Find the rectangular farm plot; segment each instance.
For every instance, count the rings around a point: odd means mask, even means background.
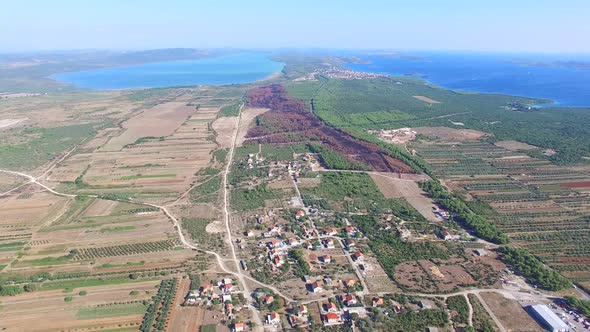
[[[151,108],[123,123],[122,125],[125,130],[121,135],[111,138],[107,144],[100,150],[105,151],[119,151],[126,145],[131,144],[143,137],[158,137],[167,136],[171,134],[196,110],[194,106],[188,106],[183,102],[169,102]]]
[[[145,310],[141,310],[143,306],[142,301],[149,299],[154,291],[154,287],[159,281],[138,281],[119,284],[114,284],[84,287],[69,293],[64,293],[62,289],[24,293],[17,296],[3,298],[3,308],[0,312],[0,321],[8,330],[45,331],[68,329],[77,329],[92,326],[100,326],[106,329],[118,329],[122,326],[136,326],[141,323]],[[73,299],[69,302],[65,301],[66,296]],[[86,295],[80,295],[80,290],[84,290]]]
[[[538,325],[524,309],[515,300],[506,298],[500,294],[489,292],[479,294],[483,300],[506,329],[510,331],[529,331],[533,332],[538,331],[546,331],[542,327]]]
[[[579,282],[587,282],[590,275],[584,268],[588,263],[588,251],[585,245],[588,241],[588,225],[585,221],[590,213],[590,201],[585,187],[590,181],[590,167],[583,165],[572,167],[556,165],[547,160],[526,155],[521,151],[532,148],[515,141],[502,141],[494,144],[483,142],[469,142],[457,143],[454,137],[439,136],[440,142],[414,142],[410,145],[432,166],[435,173],[440,176],[452,191],[465,193],[466,199],[479,201],[490,208],[482,213],[517,244],[527,249],[562,274]]]
[[[176,232],[170,222],[161,211],[145,206],[126,203],[116,203],[114,207],[107,200],[96,200],[85,209],[87,213],[96,210],[95,214],[104,213],[106,208],[112,211],[110,215],[91,216],[81,213],[69,223],[57,224],[45,227],[35,234],[26,255],[14,265],[24,267],[41,264],[48,266],[58,265],[62,266],[86,264],[84,259],[129,256],[126,261],[133,261],[132,256],[140,255],[142,260],[159,259],[155,253],[173,250],[176,244]],[[63,258],[71,253],[71,249],[77,249],[77,254],[67,259]],[[178,256],[175,250],[174,254],[168,253],[169,259],[173,256]],[[123,243],[131,247],[121,247]],[[75,245],[70,241],[76,239]],[[139,238],[142,242],[138,243]]]
[[[13,226],[19,228],[24,228],[39,225],[56,217],[59,216],[61,210],[67,207],[70,199],[46,193],[31,193],[29,194],[22,194],[18,196],[13,196],[6,198],[0,199],[0,226]]]
[[[215,119],[217,109],[200,109],[194,112],[192,107],[191,115],[175,128],[171,129],[166,137],[142,137],[124,147],[119,151],[102,151],[72,156],[71,161],[67,160],[52,172],[51,179],[55,173],[56,180],[66,180],[74,182],[79,193],[116,195],[126,199],[133,197],[138,200],[160,203],[173,199],[186,189],[193,180],[196,172],[200,169],[209,167],[212,161],[212,153],[217,147],[214,141],[214,132],[209,124]]]
[[[430,221],[441,221],[434,215],[433,210],[434,204],[432,200],[421,190],[416,182],[410,180],[396,179],[394,174],[381,174],[369,173],[372,179],[386,198],[404,198],[425,218]]]

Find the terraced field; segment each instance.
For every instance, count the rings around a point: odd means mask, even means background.
[[[412,146],[434,169],[437,175],[442,178],[448,187],[465,195],[470,201],[478,201],[486,203],[481,210],[517,244],[528,249],[564,275],[586,286],[590,286],[590,191],[583,184],[590,179],[590,166],[557,166],[545,160],[529,156],[524,150],[511,150],[485,142],[453,142],[439,140],[414,142]]]
[[[150,310],[144,302],[157,293],[158,280],[209,268],[209,258],[183,247],[169,212],[179,218],[216,218],[219,184],[213,181],[223,162],[212,123],[217,117],[221,106],[234,103],[243,92],[232,93],[232,89],[199,88],[195,89],[164,89],[160,91],[99,94],[90,99],[108,109],[93,110],[89,105],[79,105],[64,96],[64,108],[55,107],[56,121],[42,124],[57,129],[69,118],[80,126],[101,122],[102,126],[96,130],[68,131],[56,139],[69,143],[36,142],[37,136],[47,140],[45,132],[24,135],[21,144],[38,152],[40,157],[30,164],[1,169],[23,171],[23,177],[0,172],[0,290],[11,298],[2,296],[1,328],[22,329],[24,322],[48,316],[51,310],[59,311],[58,323],[45,325],[27,325],[27,330],[54,330],[59,327],[74,330],[137,330]],[[7,108],[7,112],[21,112],[29,118],[28,125],[39,126],[41,116],[22,105]],[[160,310],[159,317],[152,324],[160,330],[166,323],[165,311]],[[30,108],[47,105],[33,99]],[[27,183],[29,174],[42,184]],[[78,106],[81,114],[70,111]],[[113,107],[118,102],[124,102],[122,107]]]

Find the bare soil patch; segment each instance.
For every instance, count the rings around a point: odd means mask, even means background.
[[[441,139],[451,141],[457,141],[461,142],[466,141],[477,141],[488,134],[484,132],[476,130],[470,129],[458,129],[446,127],[418,127],[412,129],[421,134],[428,136],[435,136]]]
[[[27,118],[19,118],[15,119],[0,119],[0,129],[12,126],[17,124],[23,121],[27,120]]]
[[[237,123],[238,121],[237,117],[220,117],[213,122],[212,126],[217,135],[216,137],[216,141],[219,146],[223,148],[227,148],[231,147],[233,138],[231,134],[236,130]]]
[[[441,221],[434,214],[432,209],[434,205],[433,201],[425,195],[425,193],[421,190],[416,182],[408,180],[398,179],[388,175],[370,173],[371,177],[386,198],[404,198],[422,215],[428,220],[433,221]]]
[[[114,209],[119,203],[116,201],[110,201],[99,199],[97,199],[89,206],[85,212],[85,216],[89,217],[94,216],[106,216],[111,214]]]
[[[512,140],[508,140],[506,141],[500,141],[495,143],[496,146],[502,147],[506,149],[511,151],[524,150],[530,150],[537,149],[538,147],[521,142]]]
[[[425,102],[431,104],[438,104],[442,103],[442,102],[435,100],[425,96],[421,96],[420,95],[416,96],[412,96],[417,99]]]
[[[490,292],[485,292],[480,294],[486,303],[508,331],[523,332],[544,331],[516,301],[506,298],[501,294]]]
[[[146,137],[161,137],[171,135],[195,110],[195,106],[188,106],[183,102],[170,102],[161,104],[149,109],[127,121],[123,122],[122,127],[126,129],[121,135],[112,138],[101,150],[106,151],[116,151],[121,150],[124,146],[136,142],[139,138]]]
[[[578,188],[590,188],[590,181],[584,181],[580,182],[574,182],[561,184],[571,189]]]
[[[428,260],[408,261],[398,265],[395,271],[395,280],[400,284],[413,291],[424,292],[448,292],[457,290],[461,288],[481,284],[488,286],[497,281],[497,267],[487,264],[482,261],[477,261],[465,260],[456,258],[447,260]]]

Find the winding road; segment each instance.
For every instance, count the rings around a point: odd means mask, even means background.
[[[173,201],[165,205],[160,205],[130,200],[116,200],[123,202],[129,202],[157,208],[163,212],[172,222],[182,244],[186,248],[215,256],[218,266],[223,272],[236,277],[241,285],[244,293],[248,299],[247,306],[251,312],[253,320],[256,326],[253,330],[262,331],[264,325],[261,319],[260,313],[253,303],[250,290],[247,282],[268,288],[289,302],[296,302],[293,298],[288,296],[275,287],[259,281],[244,273],[240,267],[240,261],[237,255],[230,227],[230,209],[228,183],[228,178],[234,156],[240,123],[241,124],[243,103],[239,110],[239,114],[235,119],[236,125],[224,170],[206,181],[192,186]],[[183,233],[181,224],[168,208],[176,204],[188,194],[194,187],[210,180],[218,175],[222,175],[223,209],[222,209],[227,240],[229,246],[231,250],[231,257],[225,258],[216,252],[202,249],[188,240]],[[469,312],[469,325],[473,324],[473,307],[468,298],[468,294],[474,294],[488,313],[501,332],[506,330],[480,295],[481,292],[493,292],[513,296],[526,293],[501,289],[471,289],[447,294],[406,293],[406,295],[429,298],[441,298],[446,299],[452,296],[464,296],[467,301]],[[25,178],[29,182],[23,183],[5,192],[0,193],[0,197],[9,195],[28,185],[36,185],[53,194],[61,197],[74,198],[78,196],[93,197],[100,197],[96,195],[78,195],[58,192],[39,181],[48,174],[60,163],[68,157],[78,147],[74,147],[60,158],[52,163],[39,177],[20,172],[0,169],[0,173],[8,174]],[[345,254],[354,268],[363,288],[362,294],[380,296],[390,293],[370,293],[370,292],[361,273],[350,257],[350,253]],[[324,298],[299,301],[300,304],[307,304],[323,300]],[[548,299],[549,295],[538,292],[536,296],[540,299]],[[301,198],[301,194],[294,178],[292,178],[297,195]],[[234,266],[229,269],[226,265],[226,261],[232,261]],[[369,172],[386,177],[391,176],[376,172]],[[341,246],[344,246],[340,237],[334,236],[340,242]]]

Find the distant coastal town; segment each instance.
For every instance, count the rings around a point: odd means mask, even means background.
[[[322,76],[333,79],[366,79],[382,77],[386,77],[388,75],[355,71],[334,66],[329,67],[319,68],[302,77],[296,79],[293,81],[306,81],[317,80],[317,75]]]

